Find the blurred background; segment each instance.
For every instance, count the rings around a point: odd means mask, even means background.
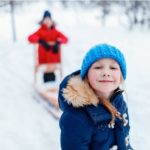
[[[129,107],[131,130],[131,144],[135,150],[149,150],[150,148],[149,138],[150,130],[149,128],[150,124],[149,118],[150,114],[149,105],[150,107],[150,79],[149,81],[150,73],[150,43],[150,1],[124,0],[40,0],[1,0],[0,5],[0,87],[0,150],[42,150],[60,150],[60,136],[59,121],[54,119],[50,114],[33,99],[33,85],[34,55],[34,46],[30,44],[27,39],[29,35],[35,31],[39,26],[39,22],[42,18],[44,10],[48,10],[51,12],[57,28],[67,35],[69,39],[69,43],[63,46],[62,53],[62,60],[63,76],[64,76],[80,68],[83,57],[87,50],[94,45],[100,43],[108,43],[114,45],[122,50],[127,61],[127,72],[126,89],[128,98],[127,101]]]

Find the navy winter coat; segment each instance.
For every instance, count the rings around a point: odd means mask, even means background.
[[[94,93],[85,81],[82,81],[79,75],[81,71],[77,71],[70,75],[65,78],[60,85],[59,98],[59,104],[61,109],[63,113],[60,119],[61,137],[61,149],[64,150],[131,150],[129,139],[129,121],[124,124],[122,120],[116,119],[114,128],[110,128],[108,125],[111,120],[112,116],[104,106],[100,104],[98,99]],[[111,99],[113,104],[121,114],[124,118],[124,120],[128,121],[128,111],[127,106],[124,100],[123,101],[122,91],[118,90],[114,94]]]

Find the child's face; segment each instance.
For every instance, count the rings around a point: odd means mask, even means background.
[[[114,60],[113,59],[105,58],[100,60],[99,60],[94,63],[93,64],[90,68],[87,75],[90,86],[95,90],[96,94],[98,94],[98,96],[103,96],[107,98],[109,98],[113,91],[117,88],[118,88],[121,82],[121,76],[122,76],[119,64]]]
[[[52,21],[49,17],[47,17],[43,20],[43,24],[47,25],[48,28],[52,26],[53,22]]]

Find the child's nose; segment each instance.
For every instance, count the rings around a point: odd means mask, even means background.
[[[103,75],[102,73],[103,77],[109,77],[110,76],[110,72],[106,69],[104,70],[103,71]]]
[[[109,77],[111,75],[109,73],[105,73],[104,72],[103,77]]]

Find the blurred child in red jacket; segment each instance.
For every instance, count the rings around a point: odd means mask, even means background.
[[[61,62],[61,44],[64,44],[68,42],[68,39],[63,33],[56,29],[55,25],[52,19],[51,14],[50,12],[46,10],[43,15],[42,21],[40,23],[40,28],[28,37],[28,41],[33,44],[38,44],[38,66],[41,65],[47,65],[47,68],[45,72],[43,77],[45,82],[53,80],[55,80],[55,76],[54,72],[56,65],[52,65],[55,64],[60,64]]]

